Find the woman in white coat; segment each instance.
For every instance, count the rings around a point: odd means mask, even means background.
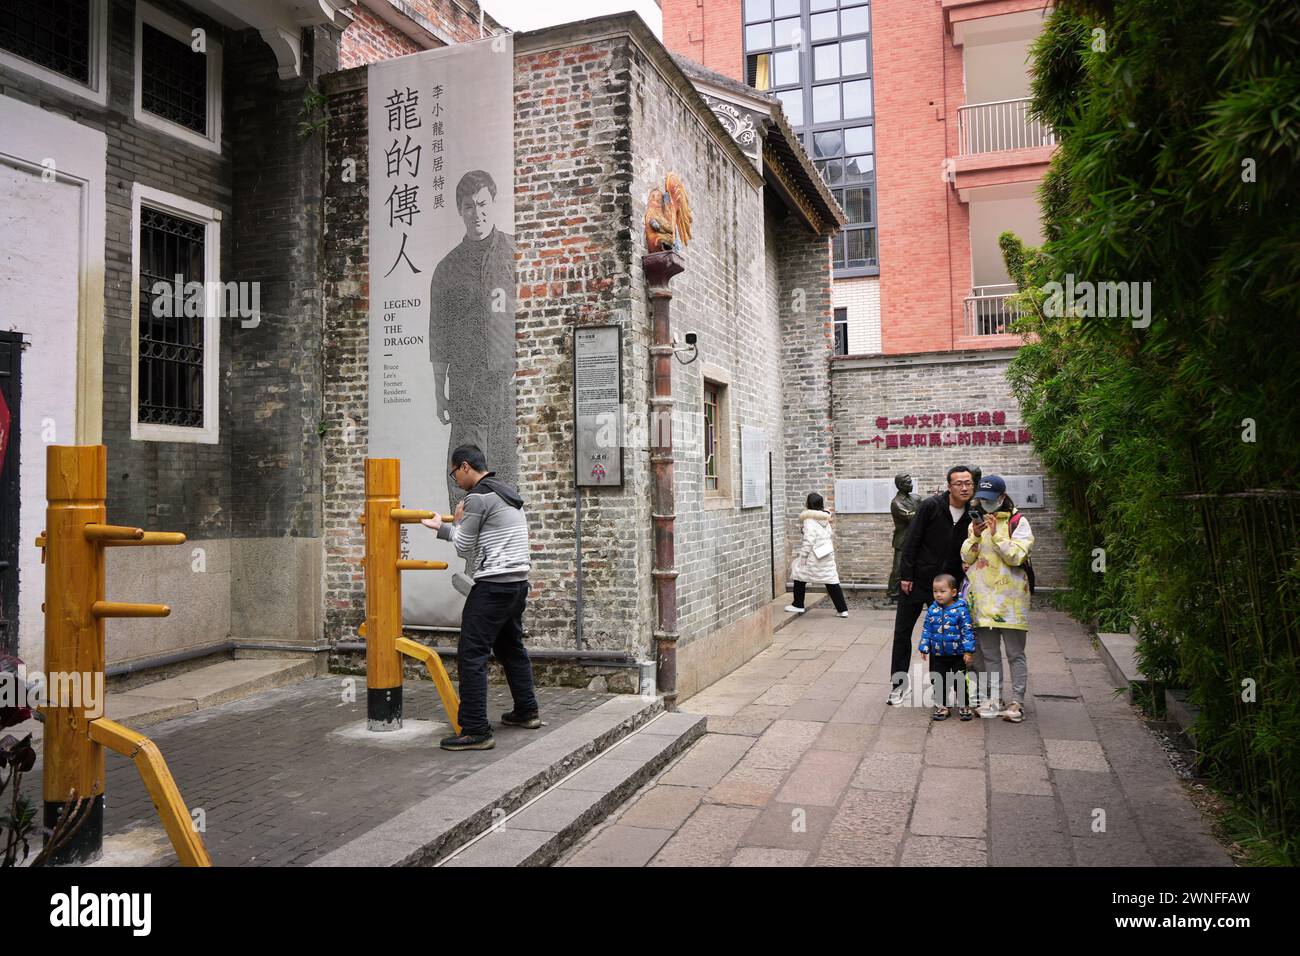
[[[840,618],[848,618],[847,603],[839,583],[834,551],[833,533],[830,526],[831,516],[824,508],[824,500],[819,494],[813,493],[807,497],[807,510],[801,512],[802,539],[791,567],[791,575],[793,582],[793,603],[784,607],[787,612],[801,614],[807,610],[804,606],[807,584],[824,584]]]

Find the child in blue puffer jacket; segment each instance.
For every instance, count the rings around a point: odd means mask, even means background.
[[[951,574],[939,574],[933,580],[933,601],[926,610],[918,650],[923,662],[930,655],[930,680],[935,688],[935,711],[931,718],[937,722],[949,717],[948,699],[950,690],[955,692],[961,721],[969,721],[973,716],[966,697],[966,665],[971,662],[976,646],[969,609],[964,599],[958,597],[957,582]]]

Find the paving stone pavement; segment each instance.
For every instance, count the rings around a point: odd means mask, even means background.
[[[560,860],[565,866],[1023,866],[1193,866],[1232,865],[1135,708],[1119,698],[1083,626],[1058,611],[1033,611],[1027,646],[1030,676],[1025,720],[1020,725],[997,719],[932,721],[930,706],[887,707],[893,612],[853,608],[847,620],[816,608],[778,632],[772,646],[726,677],[683,703],[682,710],[708,715],[708,734]]]
[[[489,685],[488,714],[495,729],[496,747],[491,751],[451,753],[437,749],[437,739],[450,733],[432,683],[407,680],[404,690],[405,728],[392,734],[365,731],[365,679],[356,677],[353,702],[343,701],[345,677],[338,675],[312,679],[151,726],[145,732],[159,747],[190,810],[202,809],[206,828],[204,839],[215,866],[305,865],[461,779],[515,751],[611,698],[611,694],[567,688],[537,687],[545,727],[534,731],[498,726],[500,714],[513,706],[506,685]],[[134,765],[122,755],[106,752],[105,864],[173,865],[177,862]],[[41,806],[41,769],[39,763],[23,780],[23,791]]]

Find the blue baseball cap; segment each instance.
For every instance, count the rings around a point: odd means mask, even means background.
[[[995,475],[988,475],[982,477],[977,491],[973,498],[994,501],[1006,493],[1006,485],[1002,477]]]

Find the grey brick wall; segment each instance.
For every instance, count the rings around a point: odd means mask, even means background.
[[[833,349],[833,321],[829,240],[812,237],[792,218],[786,218],[777,229],[777,257],[779,284],[779,312],[785,349],[779,363],[785,427],[787,543],[787,560],[802,536],[796,520],[810,492],[822,494],[829,508],[834,504],[829,364]]]
[[[673,279],[673,327],[699,333],[702,358],[693,365],[674,365],[679,626],[683,642],[745,617],[772,599],[771,514],[768,507],[740,510],[740,424],[763,426],[774,454],[777,564],[783,565],[787,522],[785,396],[772,380],[792,349],[813,369],[820,354],[822,393],[804,412],[820,445],[812,471],[830,474],[826,358],[830,356],[829,245],[766,213],[763,190],[753,187],[681,97],[628,38],[615,36],[552,49],[516,48],[515,125],[517,276],[517,380],[521,491],[528,504],[535,556],[526,628],[535,647],[572,647],[575,615],[572,327],[617,323],[623,328],[624,404],[633,418],[646,416],[650,391],[650,313],[641,264],[644,199],[670,169],[679,172],[691,193],[696,235],[686,252],[687,272]],[[351,640],[363,616],[362,537],[357,522],[366,445],[366,170],[365,73],[357,69],[331,77],[325,197],[325,441],[326,635]],[[584,634],[589,647],[648,655],[656,610],[652,590],[649,450],[642,428],[639,441],[624,449],[624,487],[583,490]],[[702,374],[705,363],[725,369],[729,390],[733,506],[718,510],[703,507]],[[808,313],[787,322],[788,297],[776,287],[791,282],[814,289],[809,299],[819,338],[811,350],[802,341]],[[345,155],[357,161],[357,182],[343,183],[337,172]]]
[[[781,390],[772,386],[783,352],[782,327],[772,303],[781,297],[769,284],[779,241],[777,226],[765,216],[763,195],[700,126],[698,119],[668,83],[638,57],[634,61],[632,105],[634,176],[631,190],[635,224],[642,223],[648,191],[662,186],[666,171],[677,171],[689,190],[694,217],[692,241],[685,251],[686,271],[673,279],[672,324],[680,342],[687,331],[699,333],[700,359],[688,365],[673,363],[677,583],[679,632],[684,643],[747,616],[773,598],[772,508],[742,508],[741,425],[764,428],[773,460],[778,495],[785,476],[785,432]],[[722,506],[706,492],[704,477],[703,395],[706,365],[727,381],[726,441],[730,481]],[[649,317],[649,303],[640,269],[641,241],[634,260],[635,315]],[[784,530],[785,502],[776,496],[776,525]]]
[[[153,5],[205,30],[223,45],[223,145],[219,155],[133,121],[135,3],[115,0],[109,9],[108,106],[103,108],[0,66],[4,95],[16,96],[105,132],[107,139],[104,380],[104,441],[109,447],[109,496],[116,521],[149,527],[184,529],[192,538],[318,533],[319,468],[315,460],[316,398],[319,388],[320,303],[316,292],[320,143],[296,138],[297,115],[308,79],[280,82],[271,51],[255,31],[231,32],[190,7],[164,0]],[[220,442],[212,445],[131,440],[131,193],[135,183],[171,192],[222,211],[221,280],[260,281],[264,319],[259,329],[242,329],[238,320],[225,320],[221,333],[219,406]],[[335,68],[335,42],[323,28],[316,29],[305,66],[315,74]]]
[[[1007,357],[970,352],[874,359],[837,359],[832,363],[831,384],[834,413],[835,477],[840,478],[888,478],[905,471],[913,475],[915,493],[926,497],[944,485],[947,468],[960,463],[982,468],[986,474],[1042,475],[1043,471],[1030,445],[962,445],[887,449],[869,441],[879,434],[917,431],[896,426],[881,432],[874,420],[879,416],[894,418],[921,414],[1005,411],[1006,421],[998,431],[1023,429],[1019,410],[1005,378]],[[889,515],[840,514],[836,516],[837,560],[842,582],[885,585],[892,565],[892,520]],[[1063,544],[1056,526],[1057,514],[1055,495],[1050,483],[1045,485],[1046,508],[1026,510],[1035,538],[1033,560],[1037,582],[1045,586],[1065,586]],[[939,432],[972,432],[977,428],[944,425]]]
[[[234,319],[224,326],[231,347],[229,422],[232,535],[236,537],[320,536],[321,530],[321,473],[320,440],[323,327],[321,281],[321,208],[323,181],[323,134],[299,135],[298,124],[308,86],[337,66],[337,43],[324,28],[315,28],[304,45],[303,78],[279,81],[273,52],[255,32],[245,30],[231,41],[227,90],[234,194],[230,277],[260,284],[262,317],[257,327],[245,328]]]
[[[162,590],[128,596],[202,609],[200,625],[180,613],[167,629],[144,622],[116,623],[108,657],[118,660],[243,637],[308,643],[318,638],[319,573],[313,571],[321,524],[319,441],[322,317],[319,290],[321,137],[298,138],[297,125],[305,88],[337,63],[337,35],[323,28],[303,32],[303,78],[281,81],[273,54],[256,30],[231,31],[184,4],[162,0],[153,5],[208,32],[209,41],[222,44],[222,151],[215,153],[134,121],[136,3],[112,0],[108,18],[108,103],[103,107],[0,67],[2,91],[104,132],[107,140],[103,442],[108,446],[110,520],[155,529],[183,531],[194,543],[208,542],[206,574],[191,573],[190,550],[115,552],[109,587]],[[204,357],[217,365],[219,443],[132,440],[130,435],[132,355],[132,187],[136,183],[213,207],[221,212],[220,275],[206,278],[260,284],[261,324],[245,329],[237,317],[221,319],[219,354]]]

